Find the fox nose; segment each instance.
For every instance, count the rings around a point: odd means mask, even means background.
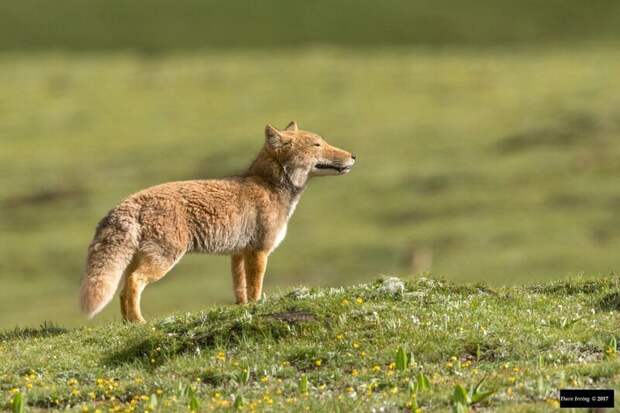
[[[351,158],[354,160],[356,160],[356,158],[357,158],[355,154],[351,154]]]

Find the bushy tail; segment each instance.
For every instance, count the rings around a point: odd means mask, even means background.
[[[89,247],[85,274],[82,280],[80,295],[80,308],[90,318],[100,312],[112,299],[116,291],[126,269],[130,263],[137,249],[137,225],[134,220],[127,217],[120,217],[112,212],[102,220],[98,226],[95,237]]]

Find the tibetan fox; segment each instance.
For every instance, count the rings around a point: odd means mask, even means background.
[[[131,195],[114,208],[100,221],[88,250],[86,271],[81,284],[80,301],[82,311],[92,318],[109,303],[118,287],[122,283],[120,297],[122,317],[130,322],[144,322],[140,307],[141,294],[146,285],[163,278],[186,253],[193,252],[230,255],[233,286],[236,302],[241,304],[260,299],[268,256],[285,238],[288,222],[310,178],[315,176],[344,175],[350,171],[355,162],[355,155],[330,145],[317,134],[299,129],[295,122],[291,122],[285,129],[279,130],[270,125],[266,125],[264,146],[246,172],[241,175],[220,179],[196,180],[166,183],[146,189]]]

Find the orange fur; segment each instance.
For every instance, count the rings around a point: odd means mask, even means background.
[[[146,189],[130,196],[109,212],[99,224],[94,238],[89,248],[86,273],[83,279],[80,297],[82,310],[90,316],[100,311],[112,298],[119,284],[123,284],[121,295],[121,314],[126,321],[144,322],[140,307],[141,293],[147,285],[160,279],[187,253],[196,252],[231,255],[231,269],[236,302],[241,304],[260,299],[268,256],[285,237],[287,224],[309,179],[314,176],[347,174],[355,162],[355,157],[348,152],[329,145],[317,134],[300,130],[294,121],[282,132],[268,124],[265,130],[265,143],[257,157],[244,174],[222,179],[200,180],[167,183]]]

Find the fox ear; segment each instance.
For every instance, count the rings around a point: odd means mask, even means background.
[[[282,143],[281,134],[281,132],[270,124],[267,124],[265,128],[265,133],[266,143],[271,146],[275,148],[279,147]]]
[[[290,131],[297,132],[299,128],[297,122],[293,121],[291,121],[285,129],[286,131]]]

